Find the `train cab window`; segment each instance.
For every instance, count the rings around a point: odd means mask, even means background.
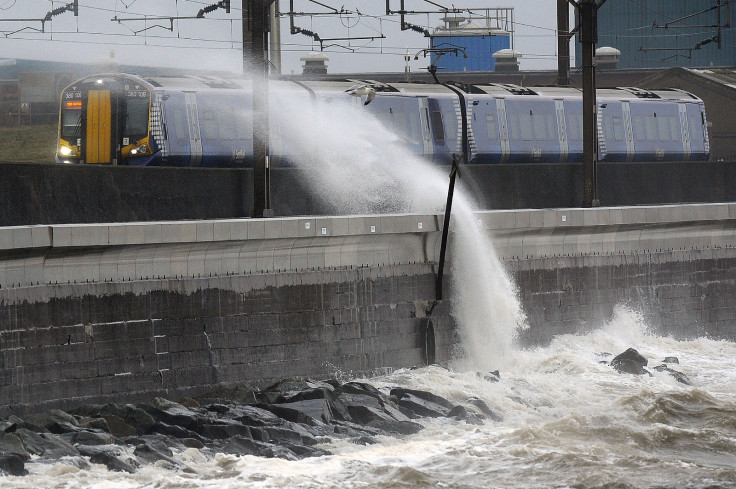
[[[72,102],[67,102],[67,106],[62,109],[61,120],[62,124],[61,137],[66,140],[80,136],[82,109],[82,101],[74,101]]]
[[[445,141],[445,134],[441,111],[432,111],[431,114],[431,120],[433,133],[435,141]]]
[[[148,134],[149,112],[149,102],[148,98],[136,98],[127,98],[125,114],[124,136],[129,138],[133,141],[146,137]]]
[[[486,114],[486,123],[487,135],[488,139],[494,141],[498,140],[498,129],[495,114]]]

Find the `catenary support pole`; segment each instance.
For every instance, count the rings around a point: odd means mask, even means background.
[[[569,7],[568,0],[557,0],[557,20],[558,42],[558,75],[557,84],[560,86],[570,86],[570,60]]]
[[[252,217],[273,217],[273,212],[270,203],[270,184],[269,153],[268,74],[269,70],[268,53],[268,22],[270,10],[270,0],[242,0],[243,16],[243,66],[244,74],[251,74],[253,90],[253,166],[254,184],[253,193],[254,199]]]
[[[595,64],[594,53],[597,33],[596,18],[596,5],[595,0],[580,0],[579,4],[580,22],[580,41],[582,45],[583,99],[583,189],[583,207],[595,207],[599,205],[597,194],[597,180],[596,176],[597,170],[597,105],[595,83]]]

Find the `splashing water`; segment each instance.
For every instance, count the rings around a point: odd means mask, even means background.
[[[317,102],[295,99],[288,102],[294,109],[280,124],[289,135],[289,151],[296,155],[294,163],[305,170],[311,188],[342,213],[380,213],[391,212],[444,213],[448,184],[447,167],[439,167],[411,153],[399,136],[382,125],[378,119],[358,105],[340,101]],[[524,317],[512,282],[495,254],[489,238],[483,233],[474,217],[474,203],[462,190],[456,189],[452,209],[452,239],[448,245],[453,289],[453,314],[458,324],[465,356],[458,360],[457,368],[484,370],[498,369],[512,352],[513,333],[524,324]]]

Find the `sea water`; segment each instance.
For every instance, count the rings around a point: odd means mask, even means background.
[[[337,439],[320,445],[333,455],[296,461],[218,454],[210,457],[192,448],[176,453],[174,457],[193,469],[191,474],[157,465],[143,466],[136,474],[113,472],[95,464],[80,468],[69,460],[46,462],[35,459],[25,465],[31,474],[24,477],[0,477],[1,488],[375,488],[697,488],[736,487],[736,343],[706,339],[682,341],[650,334],[637,308],[618,306],[612,319],[604,324],[589,323],[587,334],[558,336],[547,346],[526,350],[514,346],[515,333],[526,325],[513,283],[494,253],[491,238],[476,226],[472,202],[460,192],[453,205],[453,230],[450,246],[453,311],[460,332],[462,350],[450,365],[398,371],[364,380],[384,390],[396,385],[430,391],[464,406],[472,396],[483,399],[503,420],[488,420],[479,425],[448,419],[424,419],[422,432],[404,437],[378,436],[379,443],[367,447]],[[359,111],[357,104],[332,103],[327,109],[304,107],[293,112],[283,129],[294,123],[293,150],[302,154],[300,165],[324,198],[355,213],[392,212],[443,212],[448,180],[446,169],[427,164],[405,151],[401,137]],[[635,376],[617,373],[606,362],[629,347],[636,348],[653,366],[674,355],[681,363],[669,366],[687,375],[693,385],[680,384],[670,374],[652,369],[652,375]],[[499,369],[501,379],[496,383],[488,371]]]

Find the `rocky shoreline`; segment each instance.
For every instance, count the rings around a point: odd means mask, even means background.
[[[174,454],[187,448],[195,448],[212,456],[217,453],[278,457],[291,460],[326,455],[331,453],[317,446],[335,439],[346,439],[357,444],[374,444],[379,435],[402,436],[416,433],[423,428],[416,420],[429,417],[444,417],[470,423],[482,423],[485,419],[500,420],[499,416],[479,398],[468,399],[466,405],[457,405],[429,392],[396,387],[385,393],[366,383],[291,379],[282,381],[263,390],[241,388],[195,399],[187,398],[174,402],[160,397],[139,405],[125,404],[88,405],[68,412],[56,410],[23,417],[12,416],[0,421],[0,474],[27,475],[25,465],[29,460],[58,461],[84,467],[91,463],[104,465],[110,470],[132,472],[145,465],[155,463],[177,470],[188,471],[193,470],[174,458]]]

